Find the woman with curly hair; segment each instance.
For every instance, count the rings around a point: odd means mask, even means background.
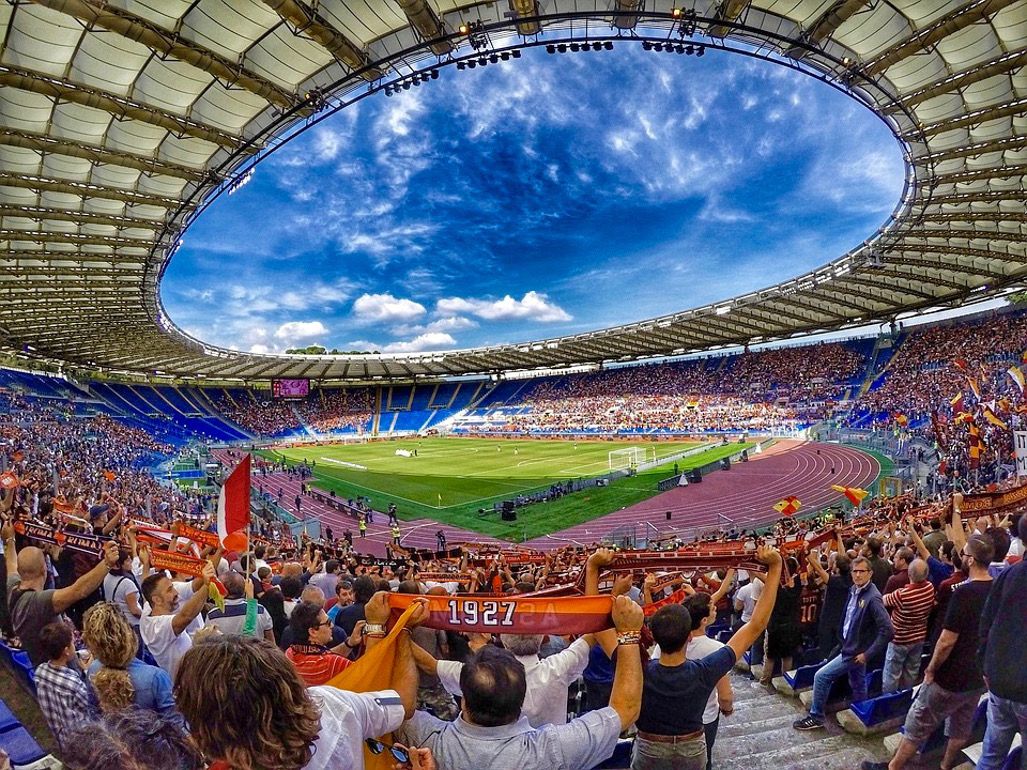
[[[87,670],[96,691],[101,709],[107,713],[118,712],[132,707],[156,711],[184,724],[175,707],[170,677],[164,670],[144,663],[136,657],[138,637],[119,607],[112,603],[105,602],[94,605],[83,616],[83,638],[94,659]]]
[[[294,666],[277,646],[265,640],[239,636],[212,637],[194,645],[182,658],[175,679],[174,695],[179,708],[191,727],[192,739],[217,770],[330,770],[341,768],[360,770],[364,767],[363,744],[366,739],[379,737],[398,728],[413,712],[419,678],[410,648],[409,633],[400,633],[391,683],[394,689],[360,694],[328,686],[307,687]],[[367,604],[367,617],[375,620],[368,641],[373,644],[385,635],[388,608],[384,592]]]

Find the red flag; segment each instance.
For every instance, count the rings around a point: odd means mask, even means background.
[[[958,368],[963,371],[967,371],[968,365],[965,359],[961,358],[955,358],[952,363]]]
[[[250,455],[246,454],[242,461],[225,480],[219,496],[217,522],[219,538],[224,545],[232,551],[238,546],[248,530],[250,521],[250,468],[251,464]],[[241,532],[241,537],[230,537]]]

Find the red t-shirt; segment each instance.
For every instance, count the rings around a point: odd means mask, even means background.
[[[286,656],[293,664],[308,687],[323,685],[347,668],[351,664],[350,660],[325,648],[306,645],[291,645],[286,652]]]

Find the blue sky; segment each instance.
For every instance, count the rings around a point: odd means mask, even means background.
[[[223,196],[189,229],[163,280],[162,296],[171,319],[199,339],[249,352],[274,352],[304,344],[390,352],[439,350],[557,336],[673,312],[772,284],[839,256],[872,234],[893,209],[902,188],[901,152],[884,125],[856,102],[826,86],[783,67],[711,50],[701,58],[643,51],[639,45],[621,44],[613,51],[548,55],[542,48],[524,52],[523,58],[463,72],[447,67],[438,79],[390,98],[377,95],[321,123],[259,165],[251,182],[232,196]]]

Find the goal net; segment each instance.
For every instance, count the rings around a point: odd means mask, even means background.
[[[641,465],[656,461],[656,451],[654,447],[628,447],[612,450],[608,454],[608,463],[610,471],[623,470],[637,470]]]

